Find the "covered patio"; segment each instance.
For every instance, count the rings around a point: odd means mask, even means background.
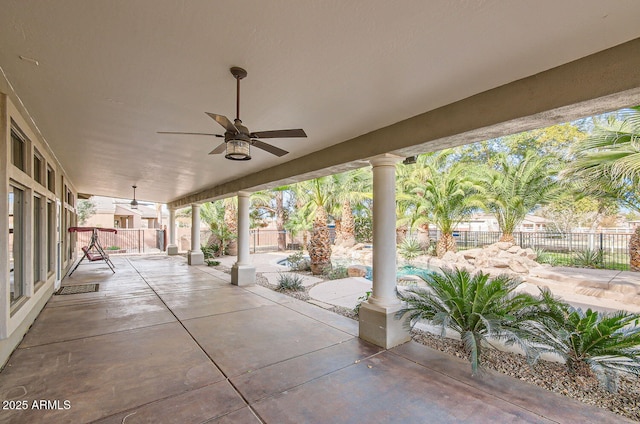
[[[394,316],[400,305],[396,296],[395,253],[395,164],[413,156],[640,104],[640,32],[636,24],[640,3],[591,0],[524,2],[366,1],[181,2],[156,0],[92,2],[69,0],[58,2],[5,1],[0,6],[0,143],[0,232],[8,238],[0,247],[0,367],[0,390],[6,400],[50,400],[62,410],[1,410],[0,419],[12,422],[112,420],[116,422],[166,418],[179,422],[214,420],[284,422],[478,421],[620,422],[618,418],[501,377],[467,378],[465,365],[414,344]],[[256,273],[248,250],[250,195],[261,190],[368,166],[373,174],[373,291],[357,323],[254,285]],[[64,277],[77,258],[76,239],[68,230],[78,224],[78,200],[97,195],[131,200],[165,203],[170,211],[168,256],[118,258],[116,275],[94,266]],[[203,268],[198,216],[203,203],[231,197],[238,197],[238,255],[230,276]],[[191,208],[191,248],[186,259],[176,255],[175,215],[180,208]],[[99,292],[65,297],[52,295],[61,285],[99,282]],[[243,85],[242,126],[240,118],[239,86],[229,70],[239,66],[249,70]],[[227,160],[222,152],[241,142],[251,160]],[[214,117],[235,116],[239,129]],[[275,144],[264,150],[263,135]],[[281,138],[284,129],[299,135]]]
[[[491,373],[480,378],[470,378],[468,363],[412,342],[387,350],[359,340],[357,322],[259,286],[239,287],[230,284],[230,275],[205,266],[188,266],[184,257],[152,256],[115,257],[117,274],[100,265],[83,265],[64,283],[68,285],[100,283],[99,292],[52,297],[0,375],[0,392],[5,400],[30,402],[28,410],[2,410],[0,422],[88,422],[111,423],[164,422],[188,423],[219,422],[239,423],[470,422],[496,422],[619,423],[625,420],[607,411],[577,402],[511,378]],[[58,401],[40,409],[31,408],[34,400]]]

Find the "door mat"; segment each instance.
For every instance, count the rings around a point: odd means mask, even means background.
[[[85,284],[81,285],[75,285],[63,286],[54,294],[59,295],[68,295],[86,293],[97,292],[99,288],[99,284]]]

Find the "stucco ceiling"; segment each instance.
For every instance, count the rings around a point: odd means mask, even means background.
[[[131,197],[131,185],[138,184],[137,197],[142,200],[168,202],[275,166],[419,114],[639,37],[640,2],[633,0],[515,0],[441,1],[335,0],[313,1],[287,0],[254,1],[98,0],[0,1],[0,67],[79,192],[123,198]],[[220,132],[221,128],[203,112],[235,116],[235,82],[228,69],[238,65],[249,71],[242,83],[241,119],[253,131],[287,128],[305,128],[309,138],[272,140],[274,144],[292,153],[280,158],[254,148],[251,162],[234,162],[207,154],[221,139],[192,136],[158,135],[157,131]],[[37,65],[21,56],[39,61]]]

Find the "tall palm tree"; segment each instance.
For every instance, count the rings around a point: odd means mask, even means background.
[[[237,255],[237,207],[238,204],[237,197],[229,197],[231,198],[226,198],[221,201],[224,209],[223,221],[225,229],[232,234],[236,235],[228,241],[225,252],[230,255]]]
[[[457,251],[456,243],[453,233],[454,227],[477,208],[477,202],[474,196],[481,188],[471,179],[468,167],[461,163],[449,160],[452,150],[444,150],[436,154],[424,155],[419,156],[407,186],[408,192],[416,196],[421,207],[431,211],[433,222],[441,232],[441,236],[436,245],[436,255],[441,258],[447,251]]]
[[[364,168],[360,168],[355,170],[332,175],[332,186],[334,190],[333,196],[336,200],[332,213],[336,223],[336,244],[340,243],[342,246],[351,247],[356,243],[355,232],[355,223],[353,211],[353,205],[358,203],[366,199],[372,198],[372,175],[369,169]]]
[[[280,187],[273,190],[275,205],[276,227],[278,234],[278,250],[282,251],[286,250],[285,218],[284,197],[284,192],[286,188]]]
[[[398,164],[396,168],[396,229],[396,240],[398,245],[406,235],[408,229],[412,230],[419,228],[417,239],[424,251],[430,247],[430,224],[433,218],[431,205],[428,204],[423,197],[409,192],[412,190],[412,172],[414,169],[414,165]]]
[[[477,178],[483,189],[482,195],[479,199],[484,209],[495,216],[502,234],[500,241],[505,242],[514,242],[513,233],[515,229],[534,208],[552,199],[560,193],[560,186],[555,178],[557,172],[553,164],[554,160],[549,156],[540,157],[529,151],[522,160],[501,154],[494,167],[484,166],[478,169]]]
[[[330,177],[321,177],[295,184],[294,188],[297,198],[305,205],[304,211],[314,217],[313,220],[311,239],[309,243],[309,253],[311,264],[312,273],[317,275],[322,274],[325,269],[331,265],[331,250],[330,235],[328,227],[328,221],[327,208],[331,205],[333,185]]]
[[[576,158],[563,175],[580,183],[585,192],[599,196],[613,198],[630,208],[640,211],[640,192],[638,188],[640,184],[640,105],[630,109],[626,117],[623,121],[611,119],[605,124],[598,125],[590,136],[574,145],[572,150]],[[637,228],[630,239],[629,246],[631,271],[640,271],[640,228]]]
[[[205,244],[208,246],[216,246],[218,254],[224,254],[228,249],[229,244],[236,236],[232,229],[224,224],[225,210],[224,204],[221,200],[220,201],[212,202],[203,203],[200,208],[200,219],[209,225],[211,235]],[[190,215],[191,209],[186,210],[188,215]]]
[[[296,237],[300,233],[302,233],[302,249],[303,251],[308,249],[308,235],[313,227],[313,221],[311,213],[306,208],[300,207],[290,213],[284,225],[284,227],[290,234],[292,238]]]

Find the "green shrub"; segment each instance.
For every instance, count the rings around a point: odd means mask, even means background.
[[[354,308],[354,311],[356,315],[359,315],[359,311],[362,303],[368,300],[372,293],[372,291],[366,291],[364,295],[359,297],[358,300],[358,302]]]
[[[309,259],[305,258],[302,251],[299,251],[287,257],[287,259],[290,265],[290,269],[294,271],[309,271],[311,268],[311,264]]]
[[[220,247],[217,245],[209,245],[207,246],[201,246],[201,251],[203,252],[204,258],[205,259],[210,259],[218,256],[219,251]]]
[[[519,326],[520,321],[529,318],[538,301],[535,297],[525,293],[514,293],[515,288],[519,285],[519,281],[504,275],[491,279],[489,275],[481,272],[474,275],[463,269],[445,269],[440,273],[428,274],[420,277],[426,282],[427,287],[409,287],[398,294],[405,306],[397,313],[396,317],[405,319],[408,326],[412,327],[421,320],[433,325],[441,327],[441,336],[445,336],[447,330],[453,330],[460,334],[471,364],[472,374],[476,374],[481,366],[482,344],[491,338],[504,341],[508,344],[517,344],[527,352],[531,346]]]
[[[400,244],[398,248],[400,254],[409,264],[416,258],[424,253],[422,247],[418,241],[415,237],[406,237]]]
[[[357,243],[371,243],[373,239],[373,233],[372,220],[371,216],[367,215],[358,215],[354,217],[354,233]]]
[[[205,261],[207,265],[208,266],[216,266],[220,265],[220,261],[208,259]]]
[[[574,263],[576,266],[590,268],[603,268],[603,251],[599,249],[590,249],[588,248],[584,250],[576,253],[576,255],[574,259]]]
[[[300,291],[304,290],[303,282],[303,278],[299,275],[294,273],[280,273],[278,277],[278,282],[277,291]]]
[[[557,256],[550,252],[546,251],[543,249],[535,249],[536,257],[536,262],[540,263],[541,264],[547,264],[552,266],[556,266],[558,265],[558,261]]]
[[[347,278],[348,276],[347,268],[343,266],[336,266],[334,267],[327,267],[325,270],[325,276],[330,280],[334,280],[338,279]]]

